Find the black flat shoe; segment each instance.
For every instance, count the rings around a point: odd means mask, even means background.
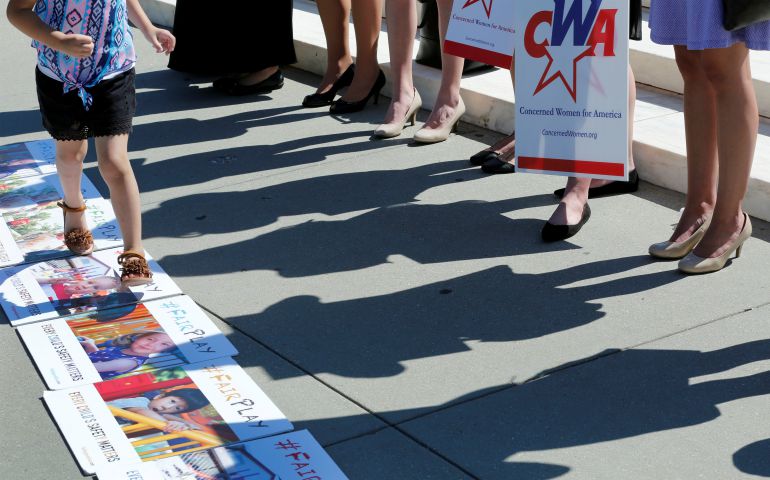
[[[238,80],[234,80],[232,84],[228,85],[223,81],[221,85],[221,90],[225,93],[232,96],[241,96],[255,94],[261,94],[268,93],[283,87],[284,83],[284,77],[280,69],[269,77],[262,81],[252,85],[242,85]]]
[[[341,99],[337,100],[332,103],[329,111],[332,114],[341,114],[357,112],[363,110],[367,104],[370,98],[374,97],[374,105],[378,104],[380,92],[386,83],[386,78],[382,70],[380,70],[377,78],[369,93],[361,100],[353,102],[348,102]]]
[[[214,80],[212,86],[217,90],[221,92],[225,93],[236,84],[238,83],[238,77],[223,77]]]
[[[471,164],[476,166],[480,166],[492,159],[501,159],[501,154],[497,152],[488,150],[484,150],[471,156],[469,160]]]
[[[323,93],[314,93],[305,97],[302,103],[303,106],[307,108],[316,108],[331,105],[338,91],[343,88],[348,87],[352,82],[355,72],[355,64],[351,64],[346,70],[332,85],[329,90]]]
[[[546,222],[541,231],[542,240],[545,242],[554,242],[564,240],[577,234],[590,218],[591,212],[589,205],[586,203],[584,207],[582,216],[580,222],[574,225],[556,225]]]
[[[589,188],[588,195],[589,199],[601,197],[635,192],[638,190],[639,182],[639,178],[636,169],[629,171],[629,179],[627,182],[621,181],[615,181],[599,187]],[[561,188],[553,192],[555,196],[560,199],[564,196],[565,189]]]
[[[515,173],[515,165],[511,163],[502,160],[498,157],[496,158],[491,158],[481,165],[481,170],[486,173],[491,174],[504,174]]]

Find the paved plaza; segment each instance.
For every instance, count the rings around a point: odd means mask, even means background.
[[[770,477],[770,225],[758,219],[742,257],[718,274],[688,277],[677,272],[675,263],[653,261],[646,253],[649,244],[668,238],[684,196],[643,182],[638,194],[591,200],[592,218],[578,236],[558,244],[542,244],[539,229],[558,203],[551,191],[564,185],[561,178],[522,174],[485,177],[466,160],[501,135],[466,124],[447,142],[427,147],[410,144],[411,127],[402,138],[377,142],[370,138],[388,103],[347,117],[330,117],[324,109],[301,109],[300,100],[314,89],[318,76],[288,68],[286,86],[266,97],[226,98],[213,91],[210,78],[189,76],[165,69],[165,57],[153,54],[145,41],[138,41],[138,111],[129,154],[141,187],[146,248],[181,287],[205,309],[240,351],[237,360],[298,428],[308,428],[352,480],[515,479],[735,479]],[[44,386],[16,333],[3,318],[0,327],[0,479],[80,479],[81,474],[41,399]],[[34,53],[27,40],[4,20],[0,24],[0,145],[47,137],[40,124],[34,85]],[[90,152],[84,170],[105,197],[109,195]]]

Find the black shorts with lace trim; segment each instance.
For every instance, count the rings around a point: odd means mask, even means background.
[[[55,140],[84,140],[90,137],[99,137],[128,134],[132,131],[132,121],[136,110],[135,77],[134,68],[109,79],[100,82],[88,91],[94,98],[89,110],[85,109],[77,91],[73,90],[63,94],[63,83],[49,77],[36,68],[36,80],[38,97],[43,126]]]

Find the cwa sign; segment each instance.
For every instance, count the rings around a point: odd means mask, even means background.
[[[517,31],[524,32],[516,38],[517,168],[521,171],[612,179],[627,179],[628,41],[628,0],[529,0],[516,2],[515,23]]]

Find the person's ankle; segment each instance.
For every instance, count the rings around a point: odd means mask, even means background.
[[[694,202],[689,202],[685,205],[684,210],[687,214],[702,217],[707,217],[711,216],[714,212],[715,207],[714,202],[704,201],[698,201]]]

